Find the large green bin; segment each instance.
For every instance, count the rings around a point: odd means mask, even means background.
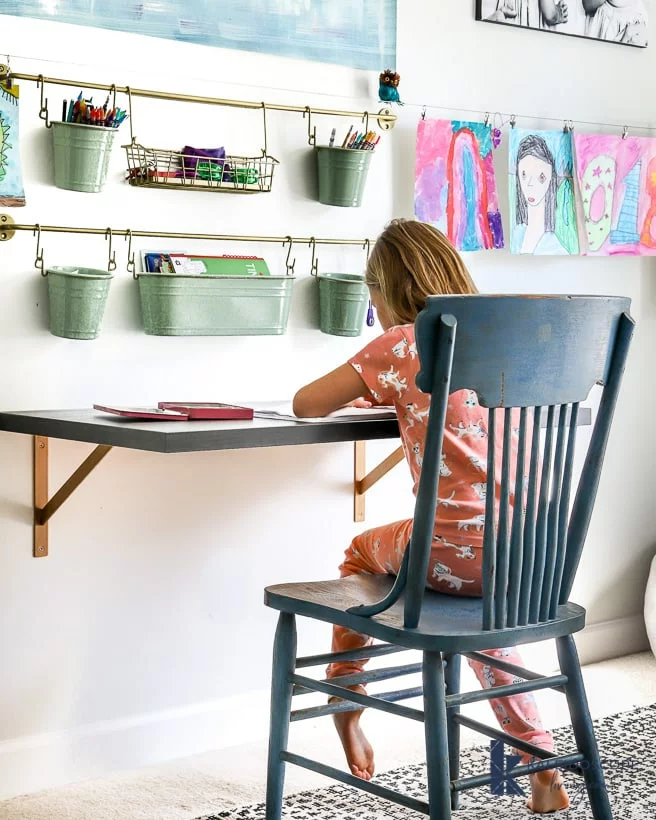
[[[319,288],[320,316],[320,328],[322,332],[333,335],[342,336],[359,336],[362,331],[368,299],[368,289],[362,276],[340,273],[319,273],[317,277]]]
[[[323,146],[318,146],[316,150],[318,174],[319,201],[324,204],[346,207],[360,207],[369,167],[373,151]]]
[[[295,276],[259,276],[191,275],[147,273],[138,275],[142,317],[146,334],[166,336],[280,335],[285,333],[291,302],[292,288]]]
[[[112,274],[102,270],[79,267],[52,267],[47,269],[50,331],[55,336],[71,339],[84,340],[94,339],[98,336],[104,312]]]
[[[117,129],[104,127],[54,121],[52,125],[53,134],[55,185],[59,188],[76,191],[97,193],[103,189],[106,179],[112,148]]]

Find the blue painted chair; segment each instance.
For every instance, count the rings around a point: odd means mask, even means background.
[[[591,516],[610,427],[633,330],[629,299],[616,297],[558,296],[481,296],[432,296],[416,321],[416,338],[421,368],[416,384],[432,396],[424,458],[415,509],[413,533],[398,577],[355,575],[338,580],[277,585],[265,589],[265,604],[280,611],[274,646],[266,820],[280,820],[285,763],[294,763],[441,820],[450,818],[461,791],[491,783],[492,774],[459,777],[459,728],[464,725],[533,756],[534,762],[513,768],[512,778],[555,767],[567,767],[583,775],[595,820],[613,820],[573,637],[585,624],[585,609],[568,601]],[[483,598],[453,598],[427,589],[425,583],[435,517],[441,447],[449,392],[467,388],[476,391],[481,405],[490,408],[488,425],[488,473],[483,558]],[[289,722],[365,706],[424,722],[427,756],[428,802],[417,800],[287,750]],[[548,688],[566,694],[577,750],[558,756],[459,714],[461,704]],[[383,642],[360,650],[296,658],[296,614],[341,625]],[[296,671],[333,661],[379,656],[409,649],[422,650],[423,663],[371,671],[329,680],[316,680]],[[556,639],[561,674],[546,677],[480,653],[484,650],[549,640]],[[596,383],[603,386],[596,420],[571,509],[570,500],[578,409]],[[459,693],[459,663],[461,654],[516,675],[523,682],[470,693]],[[421,670],[423,687],[370,696],[344,688],[357,683],[387,679]],[[511,463],[511,408],[519,408],[518,448],[514,496],[526,501],[509,510]],[[292,696],[318,692],[344,699],[327,705],[291,711]],[[494,447],[500,439],[503,453],[499,511],[495,515]],[[423,694],[423,711],[398,704],[402,700]]]

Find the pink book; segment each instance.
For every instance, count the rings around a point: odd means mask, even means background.
[[[186,414],[189,419],[220,420],[231,420],[242,419],[249,420],[253,419],[254,413],[252,408],[222,403],[200,402],[159,402],[157,406],[161,409],[175,411]]]
[[[189,416],[183,412],[160,408],[145,408],[113,407],[94,404],[93,409],[112,414],[118,415],[129,418],[140,419],[164,421],[187,421]]]

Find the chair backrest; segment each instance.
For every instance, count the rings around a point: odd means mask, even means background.
[[[430,296],[414,327],[421,369],[417,377],[417,387],[431,395],[427,435],[405,575],[405,626],[415,628],[419,620],[434,528],[438,491],[440,458],[449,393],[466,388],[477,392],[480,405],[489,408],[487,485],[483,553],[483,629],[496,629],[542,622],[554,617],[558,605],[568,600],[591,517],[608,436],[634,325],[629,315],[630,299],[619,297],[587,296]],[[578,409],[596,383],[604,389],[571,511],[570,500]],[[511,412],[519,407],[516,465],[511,465]],[[502,476],[495,476],[495,445],[502,440]],[[514,488],[510,487],[513,468],[516,474]],[[498,479],[501,495],[494,493]],[[510,508],[511,492],[517,501]]]

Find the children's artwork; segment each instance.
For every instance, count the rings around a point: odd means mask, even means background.
[[[20,163],[19,146],[18,113],[18,105],[19,89],[14,83],[10,89],[0,82],[0,206],[25,206],[25,200]]]
[[[415,184],[415,215],[419,220],[432,224],[444,233],[458,250],[469,251],[504,248],[503,231],[493,165],[491,128],[485,123],[421,119],[418,125],[416,147]]]
[[[116,30],[217,47],[265,53],[350,66],[354,68],[380,71],[381,67],[396,65],[396,0],[244,0],[149,0],[3,0],[0,4],[0,14],[5,14]]]
[[[656,138],[645,138],[602,135],[576,134],[574,139],[579,207],[579,216],[582,226],[580,234],[586,255],[656,255]]]
[[[574,193],[572,133],[562,131],[534,131],[512,128],[510,132],[509,155],[509,193],[511,228],[511,252],[515,254],[554,255],[579,254],[579,246]]]

